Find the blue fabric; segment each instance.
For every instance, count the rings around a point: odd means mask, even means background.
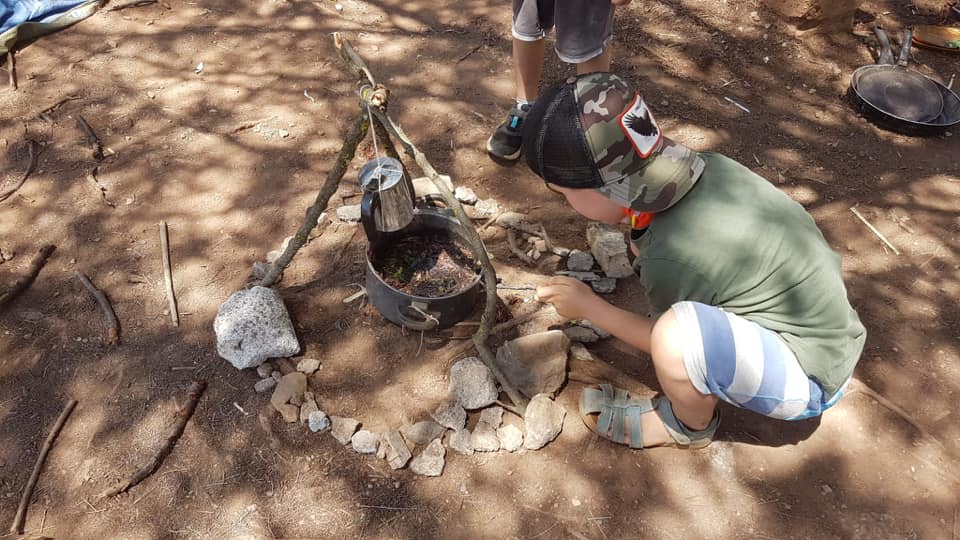
[[[736,350],[733,334],[730,325],[722,311],[711,306],[699,303],[693,303],[700,324],[703,347],[706,363],[710,377],[706,382],[711,391],[716,394],[720,393],[733,383],[736,365]]]
[[[85,3],[86,0],[0,0],[0,33],[1,33],[27,22],[50,22],[73,8]]]

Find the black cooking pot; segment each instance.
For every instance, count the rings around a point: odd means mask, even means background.
[[[424,297],[412,295],[393,288],[382,279],[373,264],[387,247],[400,239],[416,234],[447,234],[465,245],[470,245],[458,222],[449,210],[433,208],[416,208],[410,224],[402,230],[390,232],[381,232],[377,238],[369,244],[366,254],[366,290],[370,303],[389,321],[413,330],[424,331],[450,327],[463,319],[472,312],[479,298],[481,277],[479,273],[470,283],[466,283],[460,291],[447,296],[437,297]]]

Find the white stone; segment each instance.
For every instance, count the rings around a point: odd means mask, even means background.
[[[520,449],[523,443],[523,434],[520,429],[513,425],[504,425],[497,430],[497,436],[500,442],[500,448],[508,452],[514,452]]]
[[[338,442],[344,445],[349,444],[360,423],[356,419],[333,416],[331,418],[332,425],[331,434]]]
[[[627,255],[628,247],[622,232],[614,228],[600,223],[595,222],[588,225],[586,235],[593,256],[607,277],[621,278],[633,275],[633,270]]]
[[[494,452],[500,449],[500,442],[495,429],[483,423],[478,423],[475,427],[470,436],[470,446],[477,452]]]
[[[458,186],[454,191],[455,198],[463,204],[472,205],[477,204],[478,198],[474,191],[470,188],[462,186]]]
[[[269,358],[288,357],[298,353],[300,349],[291,320],[279,293],[271,288],[257,286],[239,291],[230,296],[219,308],[214,324],[214,329],[217,339],[217,353],[239,369],[259,366]]]
[[[410,460],[412,456],[409,449],[404,441],[402,436],[399,431],[388,431],[383,434],[380,441],[381,446],[384,450],[383,454],[389,465],[393,469],[399,469],[405,466]]]
[[[525,449],[538,450],[557,437],[561,431],[566,412],[563,407],[557,404],[545,394],[539,394],[532,399],[528,405],[524,414],[525,434],[523,444]]]
[[[491,198],[478,201],[475,205],[474,209],[475,209],[477,215],[486,217],[490,217],[496,214],[499,210],[499,205],[496,200]]]
[[[320,362],[318,359],[310,358],[304,358],[299,360],[297,364],[297,371],[304,373],[307,375],[314,373],[320,366]]]
[[[449,446],[458,452],[465,455],[472,455],[474,452],[473,448],[470,443],[471,437],[471,432],[467,429],[460,429],[452,432],[449,442]]]
[[[417,456],[410,462],[410,470],[417,474],[425,476],[441,476],[445,463],[445,455],[446,451],[440,440],[435,439]]]
[[[481,411],[479,422],[484,424],[494,429],[499,428],[502,423],[502,419],[504,410],[501,406],[492,406]]]
[[[351,444],[354,451],[361,454],[374,454],[378,452],[380,436],[367,430],[359,430],[351,437]]]
[[[468,410],[478,409],[494,403],[498,396],[497,386],[493,375],[483,362],[477,357],[468,357],[457,362],[451,367],[450,378],[450,394],[464,408]]]
[[[361,209],[359,204],[354,205],[347,205],[341,206],[336,209],[336,213],[339,220],[343,222],[359,222],[361,218]]]

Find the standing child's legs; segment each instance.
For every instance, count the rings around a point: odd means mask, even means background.
[[[538,88],[541,77],[546,44],[544,39],[529,41],[513,38],[513,55],[516,80],[516,97],[518,101],[531,102],[535,101],[538,94]]]

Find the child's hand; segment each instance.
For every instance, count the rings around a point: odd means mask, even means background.
[[[540,301],[552,304],[560,316],[569,319],[590,319],[597,301],[603,302],[593,291],[591,287],[580,281],[570,277],[557,276],[551,278],[545,285],[537,287],[536,296]]]

